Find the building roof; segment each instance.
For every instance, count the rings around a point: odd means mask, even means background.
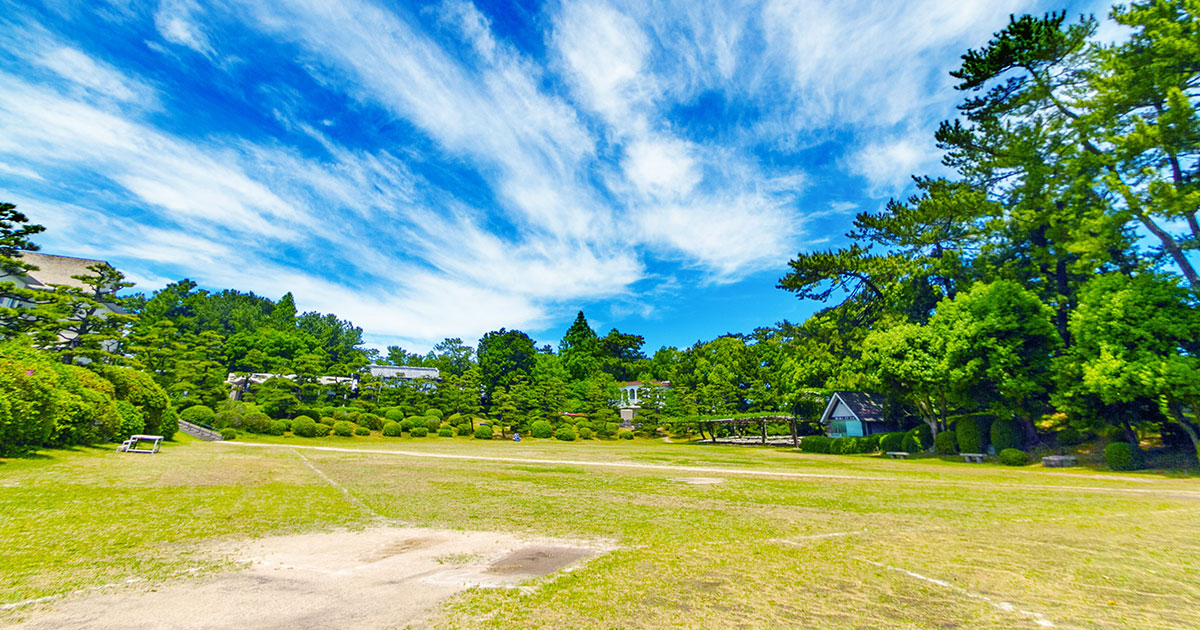
[[[649,385],[661,387],[670,387],[671,383],[668,381],[627,381],[621,383],[621,387]]]
[[[82,289],[90,288],[73,276],[95,274],[87,268],[97,264],[108,265],[107,261],[45,254],[33,252],[22,252],[18,255],[22,261],[35,265],[38,269],[25,273],[32,280],[28,288],[53,290],[53,285],[64,285]]]
[[[439,368],[405,366],[385,365],[370,365],[366,367],[366,371],[375,377],[386,378],[421,379],[436,379],[440,378]]]
[[[867,392],[837,391],[832,394],[826,410],[823,416],[823,420],[833,411],[836,402],[840,400],[861,422],[884,422],[883,411],[885,399],[881,395]]]

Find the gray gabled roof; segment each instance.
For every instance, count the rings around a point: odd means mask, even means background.
[[[858,420],[865,422],[880,422],[885,421],[883,414],[885,399],[882,395],[866,392],[844,391],[838,391],[833,393],[822,417],[822,422],[831,414],[839,400],[853,413]]]

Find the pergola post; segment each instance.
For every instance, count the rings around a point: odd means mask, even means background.
[[[765,445],[767,442],[767,422],[765,418],[760,421],[761,435],[761,444]]]
[[[790,426],[792,438],[793,440],[794,448],[799,449],[799,440],[797,423],[795,418],[790,419]]]

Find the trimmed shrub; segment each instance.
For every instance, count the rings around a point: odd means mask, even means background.
[[[333,425],[332,430],[335,435],[342,437],[352,437],[354,434],[354,425],[345,421],[338,421]]]
[[[404,418],[400,423],[402,430],[406,432],[410,432],[413,427],[417,425],[416,417]]]
[[[826,436],[820,435],[803,436],[800,445],[801,451],[809,453],[819,453],[826,454],[830,452],[831,444],[832,440]]]
[[[481,425],[474,430],[474,439],[489,440],[493,439],[493,432],[491,427],[487,425]]]
[[[425,409],[424,415],[427,417],[437,418],[440,422],[444,415],[440,409],[430,407],[432,408]]]
[[[555,432],[554,437],[559,440],[564,441],[574,441],[577,437],[577,435],[574,427],[570,425],[563,425]]]
[[[151,434],[161,434],[162,413],[170,406],[170,401],[165,391],[154,380],[149,374],[130,368],[108,365],[95,367],[97,372],[113,385],[116,399],[130,402],[140,410],[144,417],[144,432]]]
[[[438,436],[446,438],[452,437],[455,435],[455,431],[452,427],[448,426],[444,426],[438,429]]]
[[[357,426],[354,430],[354,435],[361,436],[368,436],[371,434],[371,430],[365,426]]]
[[[891,452],[897,452],[901,450],[903,446],[903,440],[906,434],[902,432],[891,432],[883,434],[879,441],[879,450],[884,453]]]
[[[389,421],[383,425],[381,432],[383,436],[392,437],[400,437],[404,433],[400,423],[393,421]]]
[[[912,454],[918,453],[922,450],[915,434],[906,433],[902,439],[901,448],[902,451]]]
[[[958,447],[956,434],[951,431],[943,431],[936,436],[934,440],[934,449],[936,454],[941,455],[956,455],[958,452]]]
[[[295,420],[292,430],[294,435],[302,437],[316,437],[316,431],[317,423],[307,416],[302,416]]]
[[[552,437],[553,433],[553,427],[547,422],[543,420],[533,422],[530,428],[531,437],[543,439]]]
[[[216,414],[214,410],[207,406],[203,405],[193,405],[183,410],[180,415],[180,419],[192,423],[212,426],[215,420]]]
[[[430,432],[435,432],[439,431],[442,423],[440,418],[436,417],[427,417],[425,423],[426,430]]]
[[[1057,444],[1061,447],[1069,447],[1081,444],[1085,440],[1083,435],[1078,429],[1068,426],[1056,434],[1055,438]]]
[[[1011,418],[999,418],[992,422],[989,433],[991,444],[998,453],[1004,450],[1020,450],[1023,446],[1023,434],[1020,426],[1016,420]]]
[[[619,430],[618,437],[624,440],[633,440],[634,436],[633,432],[629,430]]]
[[[227,427],[220,429],[219,433],[223,440],[231,440],[237,438],[237,432],[234,428]]]
[[[830,440],[827,453],[832,454],[843,454],[843,449],[847,444],[848,438],[844,437],[840,437],[838,438],[834,438]]]
[[[261,434],[266,434],[270,429],[271,424],[273,421],[267,414],[257,411],[248,415],[243,419],[245,430],[252,433]]]
[[[964,417],[957,421],[955,427],[956,439],[960,453],[983,453],[983,448],[982,433],[980,429],[978,420],[973,417]]]
[[[294,424],[294,420],[286,419],[278,420],[278,422],[284,423],[286,428],[284,429],[287,431],[291,431]]]
[[[400,407],[390,407],[384,413],[384,417],[388,420],[398,423],[404,419],[405,415],[403,411]]]
[[[174,408],[168,407],[163,413],[159,428],[159,434],[168,440],[172,440],[175,435],[179,431],[178,414]]]
[[[1007,448],[1000,451],[998,455],[999,460],[1004,464],[1010,466],[1022,466],[1027,464],[1029,460],[1028,454],[1021,450],[1014,448]]]
[[[596,434],[599,438],[609,438],[615,436],[619,429],[619,425],[612,423],[601,422],[597,424]]]
[[[307,408],[296,410],[296,416],[299,417],[303,416],[312,419],[314,422],[319,420],[322,416],[321,412],[314,409]]]
[[[429,433],[427,428],[424,426],[414,426],[410,431],[410,436],[415,438],[426,437]]]
[[[907,431],[901,445],[902,450],[911,453],[916,453],[926,451],[933,447],[933,440],[932,431],[929,425],[924,423]]]
[[[363,413],[359,415],[358,424],[373,431],[381,430],[383,425],[383,418],[377,415],[369,413]]]
[[[579,427],[578,430],[578,435],[579,439],[584,440],[590,440],[594,438],[595,432],[591,429],[587,427]]]
[[[267,435],[278,436],[282,436],[287,430],[287,424],[281,421],[275,420],[277,421],[272,421],[265,432]]]
[[[319,419],[317,423],[330,427],[332,427],[336,422],[335,418],[328,416],[326,416]]]
[[[455,427],[455,432],[457,436],[468,436],[472,434],[472,429],[470,423],[464,423],[466,422],[460,424]]]
[[[135,434],[142,434],[145,430],[145,419],[140,409],[128,401],[121,400],[116,402],[116,407],[117,413],[121,420],[119,429],[118,438],[123,439]]]
[[[1104,453],[1107,466],[1112,470],[1117,471],[1123,471],[1136,470],[1140,468],[1142,464],[1140,451],[1133,445],[1126,442],[1112,442],[1106,446]]]
[[[331,425],[320,423],[314,424],[314,437],[325,437],[329,435],[332,431]]]

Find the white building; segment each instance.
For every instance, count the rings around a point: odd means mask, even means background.
[[[622,421],[627,423],[633,420],[641,404],[641,392],[647,388],[652,388],[670,389],[671,383],[667,381],[629,381],[620,383],[619,390],[620,399],[616,402]]]

